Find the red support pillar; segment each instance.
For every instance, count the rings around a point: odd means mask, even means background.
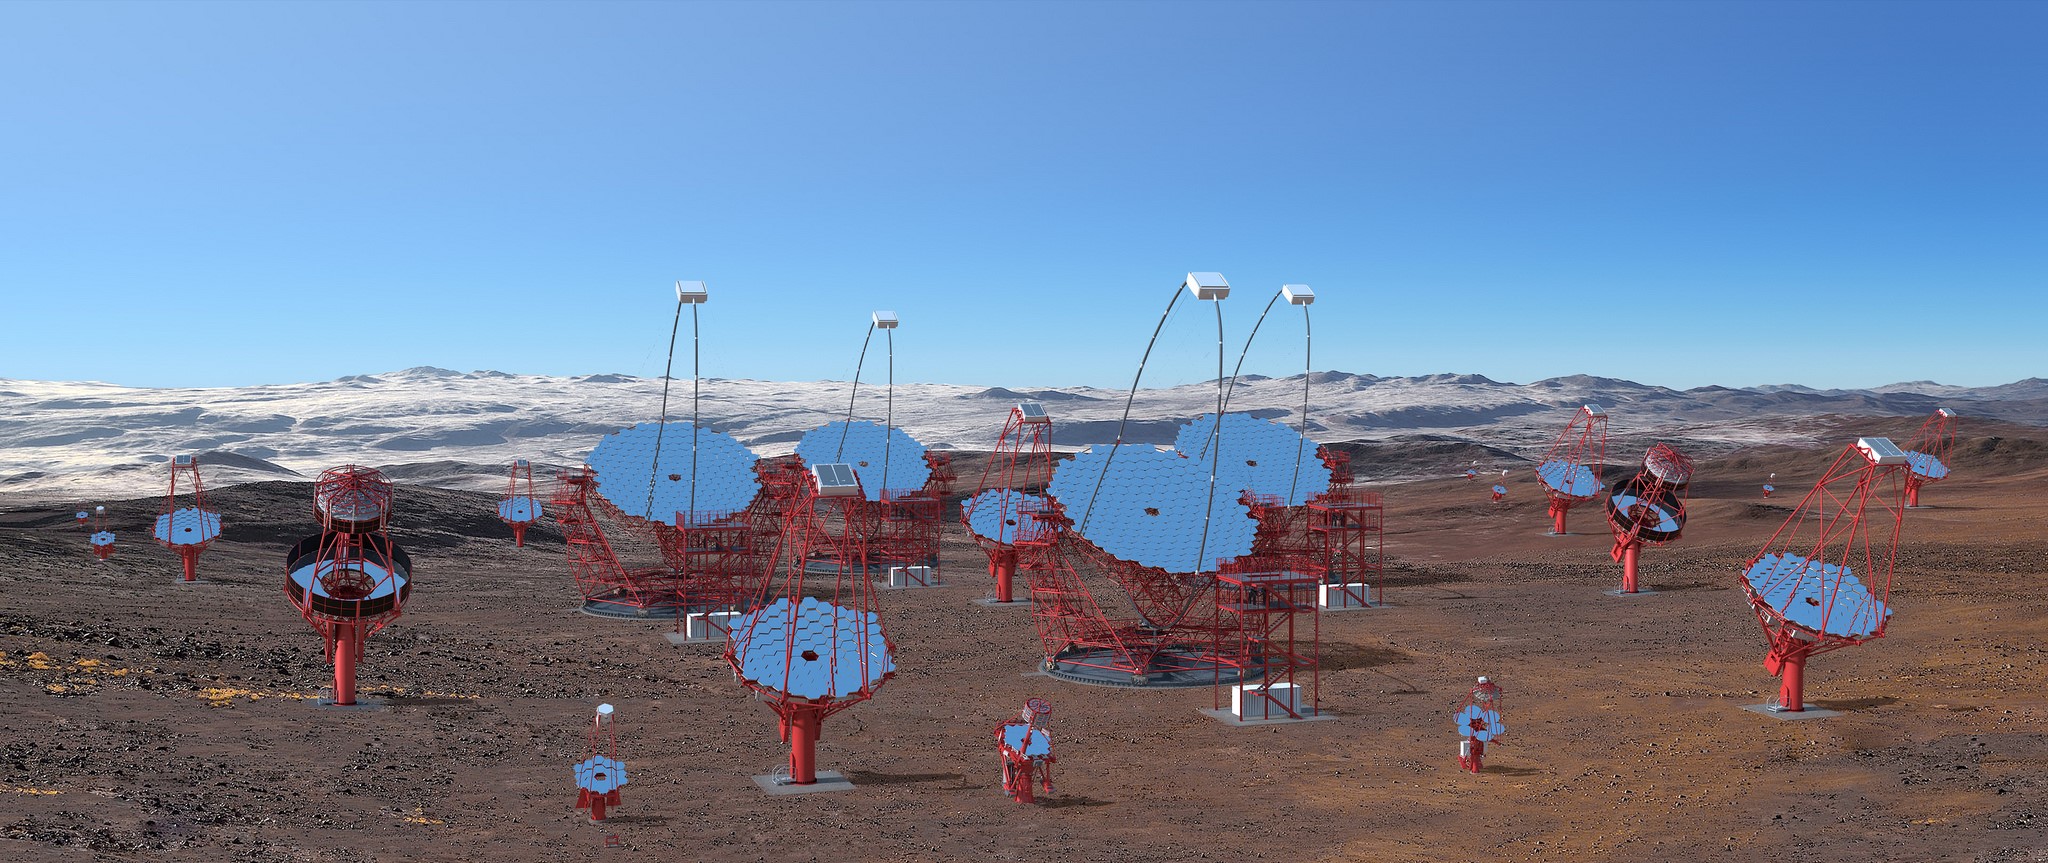
[[[196,581],[196,563],[201,549],[181,546],[178,550],[183,570],[183,580],[188,583]]]
[[[790,780],[792,784],[805,785],[816,784],[816,744],[823,716],[817,707],[806,705],[792,705],[792,711],[784,721],[784,734],[790,745]]]
[[[1632,541],[1625,545],[1622,552],[1623,576],[1621,592],[1633,594],[1638,592],[1638,572],[1639,556],[1642,545],[1640,541]]]
[[[1010,547],[999,552],[992,564],[993,575],[996,583],[996,601],[1002,603],[1014,602],[1013,585],[1018,556],[1015,547]]]
[[[1567,516],[1569,508],[1565,502],[1554,498],[1548,502],[1548,510],[1553,522],[1553,535],[1566,535]]]
[[[515,547],[523,547],[523,537],[527,527],[527,522],[515,522],[511,525],[515,539]]]
[[[1461,752],[1459,760],[1460,766],[1469,772],[1476,774],[1482,772],[1485,743],[1476,739],[1468,738],[1461,744]]]
[[[1910,508],[1918,508],[1918,499],[1921,483],[1909,478],[1905,483],[1906,505]]]
[[[362,650],[362,640],[358,637],[355,623],[334,624],[330,640],[330,651],[333,656],[335,688],[335,704],[346,706],[356,704],[356,664]]]

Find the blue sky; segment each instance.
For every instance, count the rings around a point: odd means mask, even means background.
[[[558,4],[0,4],[0,377],[208,386],[313,380],[420,365],[544,374],[659,373],[677,278],[706,279],[705,374],[766,379],[847,378],[872,309],[898,311],[896,379],[1010,386],[1125,385],[1172,287],[1189,270],[1222,271],[1237,289],[1224,308],[1231,357],[1268,296],[1290,281],[1315,287],[1316,367],[1380,374],[1476,373],[1515,382],[1583,372],[1680,387],[1788,382],[1853,387],[1924,378],[1974,386],[2048,374],[2048,110],[2048,3],[1264,3]],[[1214,373],[1213,312],[1181,304],[1147,383],[1197,381]],[[1276,376],[1302,368],[1300,314],[1269,319],[1245,367]]]

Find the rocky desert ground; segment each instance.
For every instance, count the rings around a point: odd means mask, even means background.
[[[884,614],[904,669],[874,699],[826,723],[819,766],[847,772],[859,786],[849,793],[768,798],[748,779],[783,759],[770,714],[736,685],[716,649],[668,644],[661,625],[581,616],[558,534],[544,524],[515,549],[488,493],[401,485],[393,532],[417,562],[417,589],[402,619],[371,639],[360,682],[386,706],[366,713],[322,710],[309,701],[330,678],[315,637],[280,591],[284,550],[312,530],[306,481],[251,482],[214,491],[226,532],[200,563],[205,585],[177,585],[177,559],[145,538],[159,500],[107,501],[122,540],[111,562],[93,561],[68,502],[0,500],[0,858],[8,861],[1181,860],[1901,860],[2048,860],[2048,653],[2044,653],[2048,431],[1982,420],[1963,426],[1952,477],[1907,515],[1887,638],[1814,660],[1807,697],[1842,716],[1789,723],[1743,711],[1776,688],[1760,664],[1764,644],[1734,576],[1843,445],[1857,434],[1909,435],[1918,419],[1830,417],[1803,427],[1816,446],[1749,446],[1701,461],[1685,538],[1644,552],[1645,597],[1603,595],[1619,579],[1598,514],[1574,512],[1572,537],[1546,538],[1542,498],[1524,470],[1500,505],[1455,472],[1480,455],[1511,466],[1513,455],[1427,440],[1359,448],[1361,463],[1405,464],[1440,477],[1388,484],[1386,609],[1322,615],[1320,699],[1338,720],[1240,729],[1204,717],[1211,690],[1136,691],[1078,686],[1032,675],[1037,644],[1028,612],[972,604],[991,588],[980,553],[949,520],[942,588],[884,593]],[[1036,807],[1000,795],[989,729],[1033,695],[1050,699],[1059,756],[1055,791]],[[581,819],[569,771],[594,704],[613,702],[632,781],[605,827]],[[1503,684],[1508,731],[1477,776],[1459,771],[1449,713],[1478,673]],[[1757,488],[1771,471],[1782,493],[1764,501]],[[967,457],[959,494],[979,475]]]

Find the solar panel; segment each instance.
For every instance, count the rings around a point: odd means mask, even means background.
[[[1877,465],[1908,464],[1907,454],[1888,438],[1882,437],[1858,438],[1856,447],[1868,460]]]
[[[652,521],[673,524],[678,515],[692,507],[692,423],[680,420],[669,422],[664,433],[660,422],[634,425],[602,438],[584,461],[596,474],[595,490],[624,514]],[[694,497],[695,513],[691,523],[706,523],[747,508],[759,491],[759,478],[753,468],[759,457],[728,435],[698,427]],[[661,436],[660,465],[654,464],[657,433]],[[651,477],[655,486],[651,511],[648,497]]]
[[[1123,560],[1178,573],[1214,571],[1216,560],[1239,557],[1250,552],[1256,526],[1246,506],[1237,500],[1241,492],[1219,483],[1215,492],[1213,512],[1204,549],[1203,530],[1209,479],[1207,467],[1174,452],[1143,447],[1123,447],[1109,460],[1110,447],[1091,447],[1058,464],[1047,492],[1064,506],[1069,518],[1080,520],[1085,512],[1088,523],[1076,526],[1083,536],[1105,552]],[[1101,478],[1099,494],[1094,490]]]
[[[818,485],[820,496],[827,497],[854,496],[860,493],[859,483],[850,465],[838,463],[816,465],[811,470]]]
[[[1454,726],[1460,735],[1470,737],[1481,742],[1488,742],[1505,733],[1504,724],[1497,710],[1489,709],[1476,704],[1465,706],[1454,714]]]
[[[1789,553],[1769,553],[1756,560],[1743,574],[1745,589],[1752,600],[1766,604],[1789,622],[1818,634],[1849,638],[1865,638],[1877,632],[1893,612],[1847,568]]]
[[[1035,515],[1049,507],[1049,501],[1039,495],[1029,495],[1011,489],[990,489],[976,494],[963,503],[963,510],[967,512],[969,530],[983,540],[1003,545],[1013,545],[1019,536],[1043,536],[1051,532],[1051,527],[1038,521]]]
[[[893,329],[898,327],[899,321],[895,311],[873,311],[871,318],[874,327],[882,329]]]
[[[174,457],[173,462],[175,467],[186,467],[192,465],[194,458],[190,455],[179,455]]]
[[[1299,505],[1328,490],[1332,471],[1316,457],[1317,444],[1287,426],[1243,413],[1230,413],[1224,417],[1219,455],[1216,466],[1218,488],[1282,498],[1284,505]],[[1181,426],[1174,443],[1175,451],[1200,464],[1205,477],[1210,459],[1205,453],[1215,424],[1214,414],[1205,414]]]
[[[680,304],[702,304],[708,300],[708,290],[705,282],[700,280],[678,280],[675,285],[676,294]]]
[[[842,697],[882,682],[896,670],[893,653],[883,633],[878,615],[807,597],[795,606],[786,596],[737,618],[730,632],[730,653],[736,658],[739,675],[750,683],[796,697],[814,700]]]
[[[1316,298],[1315,292],[1308,285],[1283,285],[1281,290],[1283,295],[1290,304],[1305,306],[1313,304]]]
[[[173,545],[195,545],[210,542],[220,534],[221,520],[218,514],[193,507],[188,507],[157,516],[154,528],[154,536],[158,542]]]
[[[1051,753],[1051,743],[1048,735],[1044,730],[1021,724],[1005,724],[1003,728],[1003,745],[1027,757],[1043,756]]]
[[[1589,498],[1603,487],[1590,469],[1584,466],[1560,461],[1547,461],[1538,465],[1536,472],[1541,482],[1548,488],[1566,496],[1577,498]]]
[[[796,446],[796,452],[806,464],[847,463],[857,474],[867,500],[879,501],[883,493],[883,462],[886,449],[888,463],[886,480],[892,497],[923,487],[930,476],[930,467],[925,461],[926,446],[898,428],[887,428],[871,421],[832,422],[806,433]]]
[[[527,496],[514,496],[499,502],[498,509],[501,519],[505,521],[517,523],[534,521],[542,510],[539,501]]]
[[[1600,405],[1596,403],[1589,403],[1583,406],[1584,411],[1591,417],[1605,417],[1607,414],[1606,410]]]
[[[1912,473],[1925,479],[1938,480],[1946,477],[1950,472],[1948,467],[1933,455],[1917,451],[1906,452],[1907,462]]]
[[[1035,402],[1024,402],[1017,405],[1024,424],[1044,424],[1050,422],[1050,418],[1042,405]]]
[[[607,794],[628,783],[626,768],[621,760],[599,755],[594,755],[573,766],[577,787],[593,794]]]
[[[1957,413],[1951,409],[1943,407],[1936,410],[1938,414],[1946,418],[1953,418],[1957,416]]]

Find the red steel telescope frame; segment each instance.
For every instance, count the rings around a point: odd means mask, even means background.
[[[1042,494],[1052,475],[1051,418],[1042,412],[1028,417],[1020,404],[1012,408],[996,449],[985,466],[977,492],[992,489],[1015,489],[1028,495]],[[1016,543],[1002,543],[970,532],[989,559],[989,572],[995,586],[994,603],[1005,604],[1014,602],[1014,584],[1020,558]],[[960,522],[967,526],[973,513],[975,498],[971,496],[961,505]],[[1012,500],[1007,496],[994,499],[993,504],[1007,509]],[[1007,520],[1017,518],[1019,514],[1005,511],[1000,515]]]
[[[1585,405],[1580,408],[1538,464],[1538,480],[1548,499],[1547,512],[1553,521],[1551,535],[1563,536],[1567,531],[1567,516],[1570,509],[1600,495],[1599,480],[1607,438],[1607,413],[1597,405]],[[1554,487],[1543,475],[1542,467],[1552,463],[1581,467],[1589,471],[1596,487],[1592,492],[1584,495],[1575,495]]]
[[[864,503],[872,511],[862,520],[872,528],[868,543],[873,566],[884,572],[894,566],[925,566],[931,568],[934,584],[943,579],[939,546],[942,530],[943,501],[955,477],[949,453],[927,451],[924,456],[929,472],[925,485],[900,492],[884,489],[880,500]]]
[[[540,500],[535,494],[530,463],[527,459],[518,459],[513,462],[508,483],[507,495],[501,500],[501,517],[513,530],[516,547],[523,547],[523,540],[527,527],[539,517]],[[523,498],[527,503],[529,517],[523,520],[512,517],[512,512],[503,505],[513,504]]]
[[[326,656],[334,668],[334,705],[356,704],[356,671],[367,637],[398,617],[411,589],[410,558],[386,534],[392,499],[392,484],[372,468],[350,465],[324,471],[314,486],[315,514],[323,533],[301,540],[287,555],[286,595],[325,641]]]
[[[586,736],[586,745],[583,751],[585,764],[591,763],[594,758],[618,764],[618,748],[615,723],[615,712],[610,704],[601,704],[595,712]],[[601,792],[579,787],[576,808],[588,811],[589,820],[594,823],[606,821],[609,808],[621,805],[620,788],[614,785]],[[610,784],[618,778],[597,776],[598,781]]]
[[[563,532],[569,569],[585,602],[585,612],[604,617],[633,618],[679,616],[687,612],[736,608],[755,588],[762,568],[761,535],[775,532],[780,520],[760,517],[767,495],[758,495],[748,509],[726,514],[701,515],[695,524],[678,512],[674,523],[652,522],[626,514],[595,490],[596,475],[588,466],[559,472],[548,510]],[[659,549],[661,565],[629,566],[621,560],[616,542]]]
[[[1638,568],[1641,549],[1646,545],[1663,545],[1679,539],[1687,517],[1686,502],[1694,465],[1691,459],[1668,445],[1660,442],[1654,445],[1645,456],[1645,467],[1615,491],[1632,499],[1626,508],[1616,506],[1616,497],[1610,496],[1606,511],[1615,540],[1610,557],[1624,566],[1620,593],[1633,594],[1638,592]]]
[[[1038,785],[1046,793],[1053,792],[1052,764],[1057,761],[1048,734],[1040,722],[1052,709],[1044,699],[1030,698],[1017,716],[995,727],[994,734],[1001,763],[1001,784],[1006,796],[1019,803],[1035,804],[1034,785]],[[1044,752],[1032,753],[1034,738],[1046,740]],[[1010,745],[1010,736],[1020,736],[1023,743],[1022,749]]]
[[[168,518],[179,509],[176,504],[181,476],[189,474],[189,482],[193,499],[193,508],[203,515],[207,512],[197,459],[193,456],[174,457],[171,463],[169,485],[161,516]],[[216,537],[201,524],[199,541],[188,543],[175,543],[164,537],[157,538],[159,543],[179,556],[181,562],[183,581],[189,583],[197,581],[196,572],[198,558]],[[175,530],[177,525],[171,522],[170,529]]]
[[[1954,470],[1952,459],[1954,448],[1956,413],[1948,408],[1940,408],[1925,421],[1907,448],[1911,452],[1920,453],[1931,457],[1948,471]],[[1909,472],[1906,481],[1906,504],[1910,509],[1919,507],[1919,494],[1923,486],[1946,478],[1946,472],[1940,477],[1927,477],[1918,472]]]
[[[1898,539],[1903,520],[1905,476],[1911,471],[1904,463],[1885,464],[1861,441],[1847,446],[1759,553],[1751,558],[1747,570],[1769,555],[1794,555],[1808,562],[1795,573],[1795,588],[1813,586],[1818,596],[1804,600],[1806,623],[1794,620],[1765,600],[1747,578],[1743,583],[1768,645],[1764,669],[1782,680],[1776,709],[1787,713],[1804,711],[1803,680],[1806,661],[1813,656],[1883,637],[1889,612],[1877,614],[1873,626],[1845,633],[1836,615],[1837,600],[1846,592],[1828,587],[1829,566],[1854,573],[1882,609],[1888,610]]]
[[[1503,700],[1501,688],[1482,676],[1460,705],[1456,715],[1464,738],[1461,742],[1459,762],[1461,768],[1475,774],[1482,772],[1486,743],[1496,738],[1488,720],[1498,720],[1502,711]]]
[[[89,538],[90,548],[95,557],[103,564],[115,553],[114,534],[108,531],[106,509],[104,505],[96,505],[92,512]]]
[[[762,592],[746,607],[757,610],[784,599],[793,605],[805,600],[810,567],[805,564],[814,558],[847,561],[865,560],[865,530],[860,522],[862,514],[870,511],[863,494],[823,495],[813,475],[805,473],[795,502],[787,509],[782,531],[767,557]],[[734,647],[754,637],[753,625],[732,631],[724,655],[740,683],[777,714],[779,739],[790,745],[789,765],[790,784],[809,785],[817,783],[816,746],[824,719],[871,698],[894,671],[871,674],[869,652],[861,649],[858,664],[863,683],[855,690],[814,698],[802,697],[755,680],[772,676],[755,671],[750,677]],[[828,597],[830,604],[855,613],[878,614],[877,596],[871,577],[861,569],[837,565]],[[798,661],[796,642],[792,636],[781,660],[788,669]],[[893,657],[893,646],[883,634],[888,653]],[[821,591],[812,586],[807,593],[816,597]]]

